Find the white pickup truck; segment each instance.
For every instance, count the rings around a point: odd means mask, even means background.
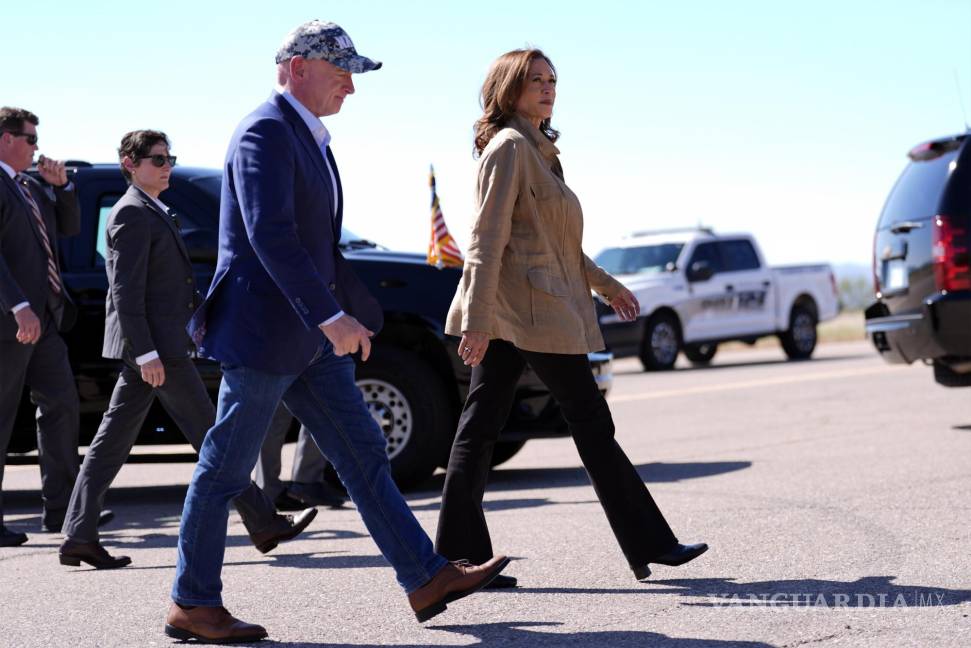
[[[594,260],[631,290],[641,304],[641,316],[633,322],[623,322],[604,304],[598,306],[599,321],[608,348],[616,357],[639,356],[646,371],[672,369],[680,350],[695,365],[709,364],[720,342],[736,340],[753,343],[760,337],[776,335],[789,359],[809,359],[817,342],[816,325],[835,316],[840,309],[834,274],[828,264],[767,267],[756,241],[748,234],[723,235],[704,228],[634,233],[600,252]]]

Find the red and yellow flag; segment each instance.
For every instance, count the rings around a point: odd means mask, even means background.
[[[433,165],[430,169],[431,207],[431,235],[427,259],[428,263],[437,267],[462,267],[464,263],[464,258],[459,248],[447,229],[437,196],[434,170]]]

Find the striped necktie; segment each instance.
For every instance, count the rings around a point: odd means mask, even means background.
[[[56,294],[62,293],[62,283],[58,272],[50,239],[48,235],[47,228],[42,217],[39,207],[30,192],[27,179],[23,176],[18,174],[15,180],[30,209],[41,236],[43,246],[47,254],[47,277],[51,290]]]

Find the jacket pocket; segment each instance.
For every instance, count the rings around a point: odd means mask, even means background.
[[[541,202],[561,197],[562,193],[559,186],[556,182],[543,182],[539,183],[530,183],[530,192],[536,202]]]
[[[569,292],[566,282],[563,278],[550,274],[546,268],[539,267],[531,268],[527,271],[527,277],[530,284],[533,288],[554,296],[563,297],[567,296]]]

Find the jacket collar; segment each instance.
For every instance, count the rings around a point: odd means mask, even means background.
[[[130,197],[134,197],[144,203],[149,208],[158,214],[163,216],[167,219],[171,219],[170,215],[164,212],[159,204],[154,200],[145,192],[134,184],[130,184],[127,193]]]
[[[538,129],[527,119],[515,113],[508,121],[508,125],[527,137],[539,150],[543,157],[549,160],[555,158],[559,153],[558,148]]]
[[[283,116],[286,121],[290,124],[298,138],[306,149],[322,177],[329,180],[329,176],[326,170],[322,151],[313,136],[307,123],[287,100],[279,93],[274,90],[269,101]]]
[[[142,190],[132,183],[125,195],[139,201],[147,208],[163,220],[175,237],[177,245],[187,261],[191,266],[191,259],[180,231],[176,224],[172,215],[164,212],[158,203]]]

